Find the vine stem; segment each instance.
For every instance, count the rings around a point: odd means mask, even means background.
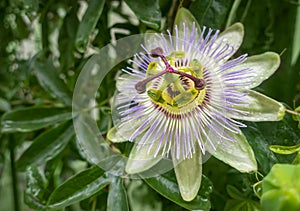
[[[230,26],[232,23],[234,19],[234,17],[236,14],[236,12],[240,4],[241,0],[235,0],[230,11],[226,24],[226,28]]]
[[[178,8],[180,7],[178,1],[176,0],[172,0],[171,6],[168,12],[167,17],[167,21],[166,25],[168,30],[172,31],[172,30],[174,23],[175,18],[177,13]]]
[[[245,19],[247,15],[252,2],[252,0],[248,0],[248,1],[245,8],[242,16],[240,20],[240,22],[244,22]]]
[[[10,135],[9,145],[10,155],[10,164],[11,170],[12,186],[13,192],[14,206],[14,210],[16,211],[20,211],[19,199],[18,182],[17,174],[15,164],[15,146],[14,141]]]
[[[297,112],[292,110],[286,109],[286,112],[294,115],[300,116],[300,113]]]

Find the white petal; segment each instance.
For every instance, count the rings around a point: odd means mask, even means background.
[[[188,159],[180,160],[175,159],[175,156],[171,156],[173,157],[174,170],[175,170],[176,177],[179,187],[180,192],[182,197],[185,201],[189,201],[193,200],[196,196],[198,192],[201,185],[202,171],[202,161],[201,157],[202,154],[200,149],[198,149],[194,155],[193,153],[193,157]]]
[[[120,134],[116,127],[111,128],[108,132],[107,137],[108,141],[109,140],[112,142],[116,143],[125,142],[129,140],[130,134],[131,133],[128,133],[128,137],[127,138],[122,134]]]
[[[133,123],[121,123],[112,128],[108,131],[107,138],[112,142],[118,143],[120,142],[124,142],[132,139],[129,139],[141,123],[143,120],[140,121],[136,121]]]
[[[271,52],[267,52],[262,54],[249,57],[247,59],[245,62],[239,65],[229,69],[225,72],[228,73],[237,72],[241,70],[244,70],[244,75],[249,75],[249,77],[240,80],[239,82],[244,82],[245,84],[245,88],[250,89],[259,86],[262,82],[270,77],[278,68],[280,64],[280,57],[277,53]]]
[[[126,167],[125,169],[128,174],[131,174],[140,173],[149,169],[159,162],[163,157],[159,153],[156,157],[155,155],[156,151],[156,146],[149,148],[149,146],[145,145],[142,146],[138,148],[138,144],[135,144],[132,150],[131,150],[129,158],[127,162]],[[156,144],[155,142],[154,145]]]
[[[195,27],[198,33],[198,37],[194,39],[196,39],[196,41],[199,37],[200,32],[201,34],[201,29],[197,21],[190,11],[182,7],[181,7],[177,12],[174,23],[174,25],[177,25],[178,29],[178,36],[180,39],[184,39],[184,33],[185,29],[187,32],[192,32],[193,28],[194,27]],[[175,36],[176,32],[174,29],[172,35]],[[185,24],[185,28],[184,26],[183,24]]]
[[[231,57],[239,48],[243,40],[244,34],[244,28],[242,24],[240,23],[235,23],[229,27],[218,36],[215,42],[218,46],[220,42],[221,43],[222,43],[220,47],[219,47],[220,49],[226,45],[227,44],[228,44],[233,47],[233,49],[226,57],[224,61],[225,61]]]
[[[249,94],[245,97],[247,105],[248,106],[234,106],[234,108],[238,110],[243,112],[245,114],[239,113],[231,114],[227,114],[232,118],[239,119],[249,121],[278,121],[282,119],[284,117],[285,113],[285,107],[280,103],[262,94],[252,90],[245,90],[247,91],[240,91]]]
[[[256,162],[254,153],[251,147],[244,136],[240,130],[240,134],[233,133],[227,130],[223,130],[236,142],[225,140],[223,140],[224,146],[223,144],[219,142],[220,137],[216,136],[214,136],[211,132],[210,137],[215,143],[218,142],[220,143],[217,145],[215,150],[208,146],[207,147],[208,152],[218,159],[226,163],[235,168],[241,172],[248,172],[257,171],[257,162]]]

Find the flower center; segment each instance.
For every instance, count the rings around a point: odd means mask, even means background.
[[[164,56],[161,48],[156,48],[151,51],[151,57],[160,57],[165,67],[163,71],[159,67],[162,63],[155,62],[151,62],[148,66],[145,80],[138,82],[135,86],[138,93],[143,93],[147,91],[147,94],[152,101],[152,102],[176,113],[182,108],[192,103],[195,99],[199,98],[202,102],[205,94],[205,88],[206,84],[203,78],[203,68],[201,64],[198,60],[187,61],[185,58],[185,52],[181,51],[175,51],[166,57]]]

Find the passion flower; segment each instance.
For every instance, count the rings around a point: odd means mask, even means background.
[[[112,142],[131,141],[135,143],[128,160],[126,170],[130,174],[139,173],[152,167],[165,157],[172,158],[181,194],[184,200],[190,201],[195,197],[200,187],[202,171],[202,155],[208,152],[214,156],[242,172],[257,171],[257,164],[253,152],[240,128],[246,125],[236,120],[257,121],[278,121],[284,116],[285,110],[283,105],[272,99],[251,89],[259,85],[276,71],[280,63],[279,55],[272,52],[250,57],[245,54],[229,60],[238,49],[242,41],[244,32],[242,23],[238,23],[231,26],[222,33],[203,27],[202,31],[194,21],[193,23],[175,24],[173,37],[168,30],[168,35],[158,34],[143,45],[144,52],[137,53],[132,61],[132,67],[127,67],[117,80],[117,92],[115,98],[115,109],[120,117],[117,125],[109,132],[108,137]]]

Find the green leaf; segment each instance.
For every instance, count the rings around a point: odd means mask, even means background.
[[[11,111],[6,113],[2,116],[1,127],[3,132],[27,132],[37,130],[47,126],[55,124],[72,118],[71,112],[69,108],[41,107],[31,107],[29,108],[25,108]]]
[[[257,123],[251,122],[246,122],[248,128],[243,128],[243,132],[252,148],[254,152],[259,165],[259,171],[263,174],[267,174],[275,163],[291,163],[294,158],[294,155],[286,155],[274,154],[269,148],[270,145],[296,145],[300,137],[300,134],[295,123],[289,115],[286,115],[282,121],[276,122],[261,122]]]
[[[250,198],[247,197],[247,194],[244,193],[240,191],[235,187],[231,185],[227,185],[226,190],[230,197],[232,198],[234,198],[227,201],[225,206],[224,211],[242,211],[240,210],[247,211],[260,211],[262,210],[258,201],[255,201]]]
[[[268,139],[264,137],[264,136],[261,131],[255,127],[252,126],[252,123],[249,128],[249,125],[246,130],[245,128],[243,131],[249,141],[249,143],[253,149],[255,153],[255,156],[261,169],[262,173],[267,173],[271,168],[274,163],[278,162],[278,160],[276,156],[269,150]]]
[[[46,206],[43,204],[31,194],[25,192],[24,195],[24,201],[27,206],[35,210],[46,210]]]
[[[242,195],[244,194],[242,193],[235,187],[231,185],[227,185],[226,188],[227,192],[231,198],[240,200],[244,200],[246,198]]]
[[[147,25],[147,26],[157,30],[160,28],[161,24],[161,12],[159,6],[159,2],[158,0],[148,1],[143,1],[142,3],[138,1],[132,0],[124,0],[136,15],[140,21]]]
[[[80,201],[89,197],[97,193],[103,188],[110,183],[110,181],[101,169],[97,166],[94,166],[77,174],[70,178],[54,190],[50,196],[47,205],[48,208],[53,209],[61,209],[67,206]]]
[[[173,157],[174,169],[178,184],[180,192],[182,197],[185,201],[189,201],[193,200],[196,196],[198,192],[201,185],[202,171],[202,153],[200,149],[198,149],[195,154],[193,154],[192,158],[187,158],[179,161],[175,159],[175,156],[171,156]]]
[[[31,165],[34,163],[38,165],[46,162],[47,161],[52,159],[58,155],[66,146],[71,139],[75,136],[74,130],[70,122],[59,125],[58,127],[48,130],[37,137],[30,146],[21,156],[18,160],[16,165],[19,170],[25,170],[26,167]]]
[[[82,53],[85,51],[87,43],[88,43],[90,36],[95,28],[98,21],[104,8],[105,0],[92,0],[90,1],[89,2],[88,7],[84,15],[82,20],[79,25],[78,28],[75,41],[75,46],[78,51]]]
[[[270,146],[270,150],[271,150],[276,153],[281,154],[292,154],[298,152],[300,152],[300,144],[296,144],[298,145],[291,146],[287,146],[273,145]]]
[[[98,47],[99,49],[110,43],[112,37],[111,36],[111,29],[114,28],[119,28],[119,27],[115,25],[122,24],[120,25],[124,24],[122,23],[117,23],[112,26],[110,26],[111,22],[110,21],[110,15],[111,9],[109,4],[105,4],[101,15],[98,22],[97,23],[96,27],[97,31],[97,35],[96,36],[92,42],[92,46]],[[132,28],[134,28],[138,31],[132,34],[137,34],[139,33],[139,29],[138,27],[128,23],[123,23],[125,24],[128,24],[130,28],[127,29],[129,30],[130,32]],[[111,81],[110,79],[109,82]]]
[[[40,84],[43,88],[46,91],[53,97],[58,99],[66,105],[69,106],[72,104],[71,93],[67,86],[64,82],[59,76],[59,72],[57,70],[49,60],[43,59],[42,55],[38,55],[34,57],[34,58],[31,62],[30,67],[33,71],[37,78]]]
[[[108,197],[107,202],[107,211],[128,211],[129,209],[126,191],[124,188],[123,184],[123,180],[121,177],[111,176],[113,177],[110,185]]]
[[[241,172],[250,172],[257,171],[257,165],[255,157],[252,149],[245,137],[241,131],[240,132],[239,134],[226,130],[225,132],[236,142],[225,140],[223,140],[224,145],[222,144],[217,144],[216,149],[212,149],[209,145],[207,148],[208,152],[218,159],[226,163],[235,168]],[[221,143],[216,141],[220,140],[219,139],[219,137],[212,137],[211,139],[216,143]]]
[[[166,198],[174,202],[184,208],[190,210],[196,210],[200,209],[206,211],[210,210],[211,206],[210,202],[208,199],[209,195],[212,191],[212,184],[209,179],[207,179],[203,174],[202,179],[202,181],[200,190],[197,195],[196,198],[189,202],[183,200],[180,193],[178,185],[175,179],[174,180],[175,176],[174,174],[167,173],[162,175],[155,177],[144,179],[145,182],[151,187]]]
[[[30,29],[28,28],[26,23],[20,14],[15,17],[16,18],[15,21],[16,25],[17,25],[15,30],[14,33],[17,38],[21,40],[22,39],[26,39],[30,34]]]
[[[88,211],[93,211],[91,210],[100,211],[107,211],[107,204],[108,190],[104,189],[103,189],[98,192],[100,193],[97,193],[97,196],[94,196],[81,201],[80,204],[80,209],[77,210],[79,211],[83,210]]]
[[[246,97],[248,105],[246,106],[237,106],[233,107],[241,111],[245,112],[245,114],[227,114],[232,118],[249,121],[277,121],[282,120],[285,114],[285,107],[280,103],[275,100],[264,95],[258,92],[252,90],[248,90],[244,91],[240,91],[243,92],[248,95]]]
[[[268,175],[263,179],[262,183],[263,189],[262,188],[263,193],[261,199],[261,203],[265,211],[266,210],[278,211],[289,210],[300,210],[300,165],[277,164],[273,166],[273,167]]]
[[[259,203],[255,201],[248,199],[244,199],[242,200],[228,200],[225,206],[224,211],[262,211],[262,209]]]
[[[292,163],[292,164],[296,165],[300,164],[300,152],[298,152],[298,153],[294,159]]]
[[[141,180],[135,179],[130,182],[130,183],[127,188],[128,198],[130,203],[130,207],[132,211],[141,211],[139,210],[148,211],[162,211],[162,206],[163,202],[157,192],[155,191],[151,188],[144,182]]]
[[[75,46],[74,46],[76,35],[77,30],[79,23],[79,21],[77,15],[77,8],[76,6],[72,6],[65,17],[63,21],[63,24],[60,29],[59,33],[58,42],[60,55],[59,60],[60,58],[60,65],[61,70],[69,70],[69,68],[73,66],[74,58],[74,54]]]
[[[250,54],[259,53],[270,49],[281,54],[281,64],[279,70],[274,74],[270,80],[265,81],[262,85],[263,90],[270,96],[278,100],[291,103],[297,93],[295,88],[299,80],[299,62],[292,66],[292,61],[294,39],[298,39],[298,37],[294,38],[295,34],[295,23],[298,6],[287,2],[273,1],[251,1],[250,7],[248,8],[247,15],[244,15],[242,10],[240,14],[245,17],[243,22],[247,31],[242,51],[246,52]],[[279,17],[285,17],[283,18],[277,18]]]
[[[39,171],[35,165],[32,165],[26,169],[26,188],[24,198],[26,204],[31,208],[39,210],[45,209],[45,206],[42,201],[46,186],[46,182],[44,178]]]
[[[197,0],[199,1],[194,1],[190,4],[189,8],[192,14],[194,14],[200,25],[205,25],[213,28],[218,29],[224,28],[226,22],[226,18],[230,10],[232,3],[232,1],[212,0]]]
[[[0,111],[6,111],[10,110],[10,105],[8,101],[0,97]]]
[[[246,48],[244,52],[253,53],[263,52],[271,46],[266,47],[267,42],[271,42],[271,39],[273,39],[273,32],[271,31],[271,27],[274,27],[273,23],[274,19],[274,14],[270,6],[270,2],[264,1],[258,2],[260,1],[251,1],[247,2],[238,0],[234,2],[228,22],[233,22],[238,21],[242,22],[245,26],[246,32],[245,36],[245,40],[241,48]],[[255,12],[255,16],[253,15]]]
[[[271,190],[266,193],[262,195],[261,202],[261,204],[264,210],[281,211],[289,210],[293,211],[297,211],[300,210],[300,202],[298,197],[294,190],[291,191],[287,190],[281,190],[283,191],[277,190]]]

